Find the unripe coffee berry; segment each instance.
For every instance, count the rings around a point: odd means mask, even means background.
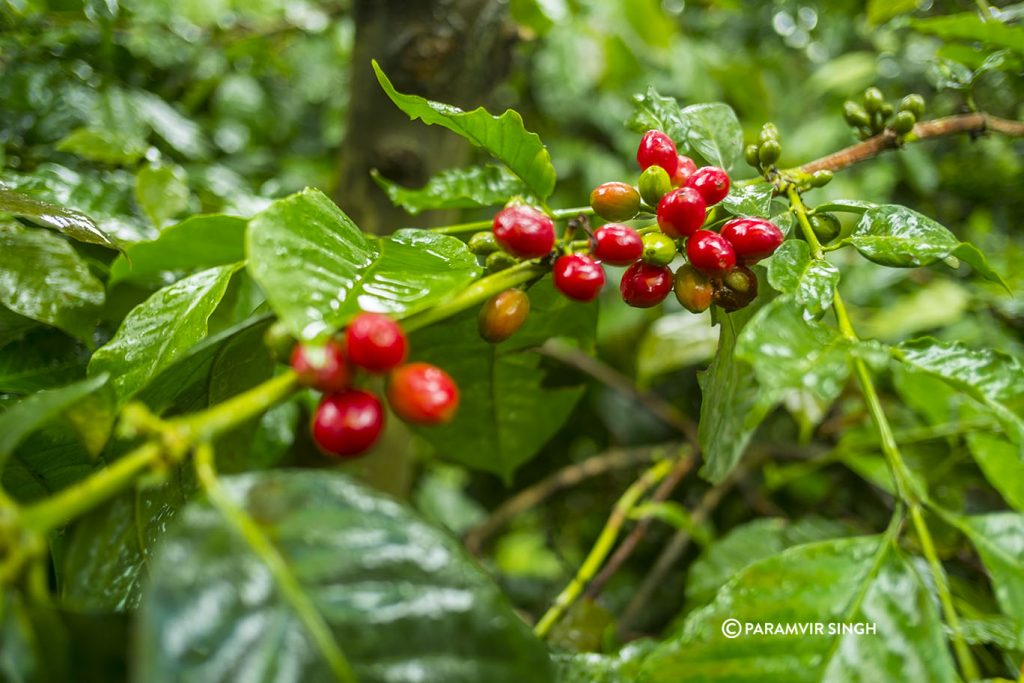
[[[698,169],[688,178],[685,185],[698,191],[705,201],[706,206],[711,206],[718,203],[728,195],[730,184],[729,176],[724,169],[713,166],[707,166]]]
[[[644,248],[642,258],[644,262],[653,265],[669,265],[674,259],[677,253],[676,245],[674,240],[666,235],[661,233],[649,233],[643,236],[643,246]]]
[[[291,356],[291,366],[301,384],[326,393],[338,392],[348,387],[350,379],[350,373],[342,344],[335,340],[330,340],[322,346],[295,344]]]
[[[593,190],[590,197],[591,206],[597,215],[609,221],[619,221],[628,220],[636,216],[640,208],[640,194],[633,186],[622,182],[608,182],[600,185]]]
[[[869,114],[861,105],[853,101],[847,100],[843,106],[843,112],[844,118],[849,125],[853,127],[870,127],[871,123]]]
[[[777,140],[768,140],[760,145],[758,152],[758,159],[762,165],[769,166],[777,162],[781,154],[781,146]]]
[[[880,89],[876,87],[870,87],[865,90],[863,98],[865,108],[868,113],[874,113],[880,111],[884,102],[884,96]]]
[[[686,251],[687,259],[692,266],[703,273],[712,277],[724,275],[736,265],[736,255],[731,244],[720,234],[707,230],[698,230],[687,240]]]
[[[399,366],[390,374],[387,392],[389,403],[396,414],[405,421],[420,424],[440,424],[450,421],[456,413],[459,402],[459,392],[454,380],[443,370],[427,363],[418,362]]]
[[[668,173],[662,167],[654,165],[649,167],[642,172],[639,179],[638,184],[640,195],[644,202],[651,206],[656,206],[662,197],[674,188],[672,186],[672,181]]]
[[[484,266],[486,273],[495,273],[506,269],[518,263],[515,257],[503,251],[499,251],[491,254],[486,257]]]
[[[721,228],[721,237],[730,244],[736,260],[743,264],[752,264],[771,255],[782,243],[784,236],[778,226],[768,220],[757,218],[735,218],[726,222]]]
[[[638,261],[625,271],[620,282],[620,293],[624,302],[632,307],[643,308],[653,307],[663,301],[668,295],[672,288],[673,281],[672,272],[667,266],[657,266]]]
[[[295,338],[291,335],[283,321],[277,320],[266,329],[263,337],[264,343],[275,360],[281,362],[290,362],[290,361],[296,342]]]
[[[594,231],[594,243],[593,254],[596,259],[609,264],[620,266],[628,265],[640,258],[643,252],[643,243],[640,234],[634,229],[628,226],[616,223],[609,223]]]
[[[823,187],[833,180],[834,175],[832,171],[823,168],[822,170],[816,171],[812,174],[809,180],[810,187],[818,188]]]
[[[763,144],[763,143],[771,140],[778,141],[780,136],[779,131],[776,125],[770,122],[766,122],[762,127],[759,137],[759,141]]]
[[[810,219],[810,222],[813,232],[821,243],[825,244],[836,238],[841,233],[841,225],[838,219],[833,214],[827,213],[814,214]]]
[[[484,231],[473,234],[468,243],[469,250],[474,254],[486,256],[499,250],[500,248],[492,231]]]
[[[760,166],[759,157],[759,145],[755,144],[745,146],[744,151],[744,158],[748,165],[756,168]]]
[[[387,315],[376,313],[360,313],[349,325],[346,331],[346,347],[348,356],[351,363],[368,371],[378,373],[386,372],[405,361],[408,348],[407,340],[398,323]]]
[[[496,214],[493,221],[493,233],[499,245],[508,253],[519,258],[530,259],[547,255],[552,250],[555,240],[554,224],[551,218],[536,210],[525,206],[510,206],[503,209]]]
[[[682,187],[666,194],[659,203],[657,209],[657,222],[662,232],[675,239],[691,235],[703,225],[706,215],[706,202],[699,192],[691,187]]]
[[[696,163],[690,158],[684,155],[679,155],[679,165],[676,172],[672,177],[672,183],[674,187],[680,187],[684,185],[686,181],[697,169]]]
[[[883,102],[879,108],[879,112],[882,116],[886,118],[893,114],[895,110],[893,105],[888,102]]]
[[[555,262],[553,268],[554,285],[562,294],[571,299],[582,302],[589,302],[596,298],[605,283],[605,274],[600,264],[590,257],[582,254],[571,254],[559,257]]]
[[[318,447],[328,454],[345,457],[355,456],[363,453],[375,444],[382,430],[384,419],[381,403],[373,394],[359,390],[352,389],[339,393],[329,394],[322,399],[317,409],[313,420],[312,431],[313,438]]]
[[[674,292],[677,299],[684,308],[693,313],[701,313],[709,308],[713,300],[714,288],[709,278],[689,264],[685,264],[676,271],[674,279]]]
[[[900,135],[904,135],[910,132],[913,128],[916,122],[914,114],[909,111],[900,111],[895,116],[891,124],[894,131]]]
[[[486,341],[496,344],[506,340],[519,330],[527,318],[530,308],[530,301],[528,296],[524,291],[512,288],[499,293],[487,300],[480,310],[478,317],[478,327],[480,336]]]
[[[678,150],[673,140],[663,132],[655,130],[649,130],[643,136],[638,147],[637,156],[637,161],[641,169],[646,169],[652,165],[656,165],[664,168],[671,178],[678,170],[679,158]]]
[[[907,111],[913,114],[918,121],[923,117],[925,110],[925,100],[920,94],[912,93],[903,97],[898,108],[902,111]]]
[[[713,298],[714,303],[727,312],[731,312],[746,306],[756,298],[758,289],[758,284],[756,276],[750,269],[744,266],[739,266],[726,275],[715,290]]]

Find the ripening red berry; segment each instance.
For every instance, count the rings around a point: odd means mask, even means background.
[[[697,169],[695,162],[687,156],[683,155],[679,155],[679,161],[677,171],[671,178],[673,186],[680,187],[684,185],[686,181]]]
[[[352,457],[363,453],[374,445],[382,431],[384,416],[381,404],[377,397],[371,393],[355,389],[351,389],[344,392],[326,395],[321,401],[315,413],[312,428],[313,438],[318,447],[328,454],[346,457]]]
[[[530,299],[523,290],[512,288],[492,296],[481,308],[478,315],[478,328],[480,336],[486,341],[496,344],[506,340],[522,327],[529,313],[530,307]]]
[[[670,267],[647,264],[642,261],[637,261],[625,271],[620,282],[620,293],[625,303],[633,307],[642,308],[647,308],[657,305],[667,297],[673,286],[673,276]]]
[[[596,259],[609,264],[620,266],[628,265],[640,258],[643,250],[642,238],[636,230],[626,225],[615,223],[609,223],[594,231],[594,239],[595,245],[592,253]]]
[[[668,193],[660,201],[657,208],[657,222],[662,232],[675,239],[691,235],[703,225],[706,215],[706,203],[698,191],[689,187],[683,187]]]
[[[450,421],[457,411],[459,400],[459,391],[453,379],[443,370],[427,363],[417,362],[400,366],[391,372],[387,392],[389,402],[392,408],[399,417],[406,421],[419,424],[440,424]]]
[[[637,189],[627,183],[619,182],[606,182],[596,187],[591,193],[590,199],[591,205],[597,215],[609,221],[619,221],[632,219],[639,212],[641,201],[641,196]]]
[[[733,247],[738,262],[744,264],[753,264],[773,254],[784,240],[784,235],[778,226],[768,220],[757,218],[734,218],[725,223],[721,230],[721,234]]]
[[[324,346],[312,346],[298,343],[293,347],[290,362],[301,384],[326,393],[337,392],[346,388],[350,380],[349,368],[342,343],[330,339]]]
[[[498,244],[508,253],[519,258],[530,259],[547,255],[554,246],[555,238],[554,224],[551,218],[529,207],[516,205],[504,208],[496,214],[493,220],[493,231]]]
[[[708,309],[712,303],[714,292],[714,286],[708,277],[694,268],[689,264],[685,264],[676,271],[674,278],[674,291],[677,299],[684,308],[693,313],[700,313]]]
[[[736,264],[736,256],[730,243],[719,234],[708,230],[698,230],[687,240],[686,253],[689,263],[697,270],[712,277],[724,275],[734,268]]]
[[[376,313],[360,313],[349,325],[346,331],[346,341],[348,356],[352,364],[371,372],[380,373],[386,372],[403,362],[406,358],[408,347],[407,340],[398,323],[387,315]]]
[[[639,166],[643,170],[653,165],[662,166],[671,177],[676,173],[679,163],[679,155],[674,141],[662,131],[650,130],[644,134],[638,147],[637,159]]]
[[[718,203],[728,195],[730,184],[729,176],[724,169],[713,166],[707,166],[698,169],[692,173],[686,181],[685,186],[693,188],[699,192],[705,201],[708,207]]]
[[[605,274],[600,264],[591,257],[581,254],[573,254],[560,256],[555,262],[553,268],[553,274],[555,287],[568,298],[583,302],[589,302],[596,298],[605,283]]]

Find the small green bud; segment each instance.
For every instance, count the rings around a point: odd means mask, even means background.
[[[820,170],[811,174],[809,181],[810,187],[819,188],[825,186],[832,180],[834,173],[829,170]]]
[[[913,113],[909,111],[904,110],[897,113],[892,122],[892,127],[895,132],[901,135],[905,135],[911,131],[915,125],[916,119]]]
[[[756,168],[759,167],[759,160],[758,156],[759,148],[757,144],[746,145],[744,149],[744,157],[748,165]]]
[[[497,242],[492,231],[482,231],[472,235],[468,243],[468,247],[471,252],[478,255],[487,255],[498,251],[500,247]]]
[[[660,166],[652,165],[643,171],[639,178],[638,185],[640,194],[644,202],[651,206],[656,207],[660,201],[662,197],[673,189],[671,179],[665,169]]]
[[[771,140],[777,141],[780,138],[778,129],[773,123],[769,122],[763,125],[759,137],[761,143]]]
[[[810,221],[813,231],[821,243],[827,243],[838,237],[841,231],[841,225],[839,221],[833,214],[827,213],[820,213],[812,216]]]
[[[779,158],[781,154],[781,146],[777,140],[772,139],[764,142],[760,145],[758,152],[759,159],[762,165],[767,166],[773,165]]]
[[[902,98],[899,107],[899,111],[907,111],[913,114],[916,120],[920,120],[923,116],[925,111],[925,99],[920,95],[915,93],[911,93]]]
[[[870,127],[870,117],[866,110],[859,104],[848,99],[843,106],[843,113],[845,121],[852,127]]]
[[[653,265],[664,266],[669,264],[674,260],[677,251],[675,243],[673,239],[661,232],[645,234],[642,239],[643,243],[643,252],[641,257],[644,262]]]
[[[497,251],[486,257],[485,264],[485,270],[489,273],[497,272],[505,269],[517,263],[517,259],[511,255],[503,251]]]
[[[863,98],[865,110],[870,113],[874,113],[880,111],[884,102],[884,96],[880,89],[876,87],[870,87],[865,90]]]
[[[286,326],[282,321],[278,320],[269,326],[266,330],[263,337],[264,343],[270,351],[273,358],[279,362],[286,363],[290,361],[291,354],[296,341],[294,337],[290,334]]]

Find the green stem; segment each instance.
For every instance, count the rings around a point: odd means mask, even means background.
[[[548,268],[535,262],[524,262],[479,280],[455,296],[430,309],[405,319],[402,324],[403,329],[408,332],[420,329],[482,303],[494,295],[512,287],[532,280],[546,273]]]
[[[546,637],[552,628],[564,615],[580,596],[586,586],[598,572],[612,550],[623,525],[642,496],[655,484],[668,475],[675,463],[671,460],[663,460],[650,468],[631,485],[617,502],[601,533],[577,573],[557,597],[552,605],[536,624],[534,631],[538,637]]]
[[[867,364],[861,357],[854,356],[852,362],[870,414],[878,432],[881,447],[894,481],[899,498],[908,504],[913,522],[936,583],[947,622],[952,630],[953,644],[961,670],[969,681],[978,679],[978,670],[961,631],[945,575],[938,560],[930,534],[921,514],[921,500],[925,498],[917,489],[906,465],[879,397]],[[791,186],[785,190],[815,258],[822,258],[823,251],[809,222],[806,208],[797,190]],[[833,308],[839,329],[845,338],[854,343],[859,340],[848,314],[844,301],[837,289],[834,294]]]
[[[195,469],[199,480],[210,501],[241,536],[256,556],[264,563],[285,600],[289,603],[332,671],[336,680],[346,683],[358,683],[355,675],[347,659],[337,644],[329,626],[288,566],[287,562],[274,545],[245,511],[235,503],[221,485],[215,472],[213,448],[205,441],[195,451]]]
[[[289,370],[266,381],[254,388],[196,414],[168,421],[170,426],[181,430],[192,443],[207,441],[218,434],[225,432],[252,418],[261,414],[289,396],[298,388],[297,375]]]
[[[923,517],[921,505],[915,502],[910,508],[910,514],[923,551],[935,580],[940,600],[946,620],[953,634],[953,645],[961,668],[967,681],[979,680],[980,676],[977,666],[962,634],[958,615],[955,608],[950,590],[929,529]]]

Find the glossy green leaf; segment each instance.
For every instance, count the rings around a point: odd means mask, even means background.
[[[89,343],[105,297],[104,287],[91,273],[83,260],[66,240],[48,231],[27,229],[12,225],[0,225],[0,303],[20,315],[60,329]]]
[[[556,666],[556,683],[632,683],[637,680],[637,671],[644,655],[652,648],[650,642],[640,641],[629,644],[620,652],[613,656],[589,652],[582,652],[571,654],[555,654],[554,659]]]
[[[738,463],[754,432],[774,405],[774,401],[760,390],[751,367],[736,354],[737,337],[748,323],[755,307],[751,306],[735,313],[721,315],[720,320],[720,336],[717,353],[709,368],[698,375],[702,396],[699,426],[699,438],[704,460],[701,475],[714,482],[720,482]]]
[[[995,513],[986,515],[978,515],[959,518],[958,524],[975,546],[990,575],[996,599],[1005,614],[1016,619],[1020,624],[1024,624],[1024,515],[1017,513]]]
[[[88,358],[88,351],[83,345],[60,333],[47,330],[39,330],[24,339],[0,347],[0,393],[25,394],[40,390],[56,388],[84,377]]]
[[[96,458],[88,451],[81,438],[71,427],[60,422],[44,426],[27,437],[14,451],[2,472],[2,484],[5,491],[18,502],[27,502],[40,499],[73,484],[94,471],[97,466]]]
[[[245,258],[244,244],[247,221],[241,218],[216,214],[193,216],[162,230],[158,238],[152,241],[138,242],[126,248],[126,256],[118,257],[111,266],[111,284],[125,280],[146,282],[154,279],[165,271],[186,271],[239,262]]]
[[[94,354],[89,365],[89,374],[110,373],[118,403],[122,404],[143,388],[161,371],[207,335],[207,321],[220,302],[234,273],[240,268],[241,263],[209,269],[183,279],[158,291],[128,313],[114,337]]]
[[[998,20],[984,21],[975,11],[913,20],[909,24],[914,30],[951,41],[958,40],[963,41],[980,42],[991,47],[1008,49],[1020,54],[1024,54],[1024,33],[1018,25],[1009,26]]]
[[[840,274],[837,267],[824,259],[812,259],[809,245],[802,240],[792,239],[784,242],[767,263],[768,281],[779,292],[793,295],[798,305],[803,306],[809,316],[814,319],[820,319],[832,305]]]
[[[505,204],[511,197],[525,194],[527,186],[503,166],[489,164],[466,168],[445,170],[434,176],[422,188],[412,189],[403,187],[386,179],[374,169],[372,176],[377,185],[384,190],[392,202],[414,215],[426,210],[441,209],[470,208]]]
[[[862,216],[852,234],[845,238],[842,243],[853,245],[860,253],[873,262],[892,267],[912,267],[927,266],[954,256],[972,266],[981,276],[1005,286],[1000,276],[992,270],[984,256],[972,245],[961,242],[947,229],[932,219],[908,208],[897,205],[881,205],[867,209]]]
[[[769,183],[758,183],[760,184],[742,186],[733,184],[730,189],[729,194],[722,200],[721,205],[726,211],[735,216],[768,218],[770,214],[774,188]]]
[[[645,94],[634,96],[634,112],[628,126],[638,132],[654,129],[663,131],[675,140],[681,152],[695,153],[709,163],[729,170],[742,153],[742,129],[732,108],[722,103],[712,103],[696,104],[681,108],[676,100],[662,96],[651,86]]]
[[[691,613],[680,630],[645,659],[639,680],[649,683],[682,683],[716,681],[771,683],[810,683],[867,680],[877,683],[900,683],[911,681],[954,683],[959,680],[948,649],[934,599],[908,561],[891,543],[877,537],[857,537],[798,546],[752,564],[729,582],[706,608]],[[823,623],[823,634],[773,634],[746,632],[747,625],[806,624]],[[877,633],[829,634],[829,624],[875,624]],[[740,635],[729,639],[722,628],[727,619],[739,620]]]
[[[25,438],[45,424],[66,413],[81,401],[107,383],[110,377],[104,373],[66,386],[61,388],[38,392],[23,400],[15,406],[0,414],[0,469],[16,448]]]
[[[375,60],[373,66],[378,81],[390,99],[412,119],[419,119],[428,125],[440,125],[456,133],[485,150],[508,167],[514,174],[520,178],[533,195],[542,200],[550,196],[555,186],[556,174],[548,151],[537,135],[525,129],[521,116],[513,110],[508,110],[497,118],[481,108],[466,112],[454,106],[427,100],[421,97],[397,92]]]
[[[151,163],[140,168],[137,173],[134,193],[136,201],[143,211],[158,228],[163,226],[170,220],[188,207],[189,191],[185,169],[175,164]]]
[[[1004,438],[994,434],[983,432],[968,434],[967,442],[972,455],[988,481],[1003,497],[1009,505],[1019,512],[1024,512],[1024,461],[1021,457],[1018,447]]]
[[[736,356],[751,366],[764,395],[777,402],[788,392],[806,390],[824,405],[828,405],[837,397],[844,386],[850,372],[849,355],[851,344],[834,329],[820,322],[804,320],[803,308],[797,305],[792,295],[782,295],[762,308],[740,334],[736,347]]]
[[[935,376],[971,396],[991,409],[1007,431],[1009,436],[1020,448],[1024,459],[1024,420],[1006,405],[1006,401],[1024,395],[1024,366],[1019,359],[999,351],[988,349],[972,349],[959,342],[943,342],[930,338],[923,338],[901,344],[892,351],[897,359],[918,370]]]
[[[118,130],[105,130],[90,128],[78,128],[59,141],[56,148],[60,151],[68,152],[84,159],[110,165],[133,165],[147,152],[148,146],[144,139]]]
[[[249,271],[265,293],[270,305],[295,336],[306,340],[324,336],[343,326],[359,310],[383,312],[400,317],[422,310],[455,293],[478,276],[480,271],[476,258],[460,239],[423,230],[402,230],[379,240],[367,239],[344,213],[319,191],[306,190],[276,202],[250,221],[247,240]]]
[[[997,616],[988,616],[973,618],[960,618],[960,629],[967,644],[992,644],[1005,650],[1016,651],[1024,651],[1024,631],[1018,621],[1001,615]]]
[[[849,535],[849,531],[842,524],[821,518],[810,517],[793,522],[778,518],[758,519],[735,528],[706,548],[688,570],[685,595],[689,604],[702,605],[711,600],[721,587],[727,583],[734,575],[756,561],[778,554],[788,547]]]
[[[0,306],[0,348],[4,348],[12,342],[23,340],[27,334],[41,327],[40,323],[24,316],[20,315],[1,305]]]
[[[818,204],[815,208],[815,212],[830,212],[849,213],[862,215],[871,209],[879,207],[879,205],[875,203],[861,200],[839,199]]]
[[[919,0],[869,0],[867,7],[867,18],[870,24],[879,25],[891,19],[914,11],[921,4]]]
[[[145,91],[139,90],[132,93],[135,108],[140,118],[176,152],[190,159],[205,159],[209,152],[209,143],[203,130],[198,124],[181,114],[178,110],[156,95]]]
[[[80,242],[94,244],[118,250],[118,245],[85,214],[0,186],[0,213],[7,213],[58,231]]]
[[[718,344],[719,332],[712,326],[710,313],[695,315],[685,312],[666,314],[658,318],[647,328],[637,347],[636,354],[637,381],[646,386],[655,378],[687,367],[706,363],[713,356]]]
[[[405,680],[433,683],[490,683],[551,682],[553,675],[546,648],[512,610],[499,590],[466,554],[458,540],[425,524],[406,508],[339,475],[321,471],[276,471],[222,479],[226,492],[274,546],[304,594],[351,663],[359,683],[388,683]],[[140,679],[153,683],[186,679],[195,683],[227,680],[305,682],[333,680],[329,668],[267,566],[246,539],[207,503],[192,503],[186,507],[157,550],[138,619],[135,671]]]
[[[416,332],[410,340],[413,359],[429,362],[445,369],[457,382],[461,392],[459,412],[451,423],[417,430],[433,446],[438,456],[509,479],[517,468],[536,454],[566,421],[583,392],[583,377],[536,352],[536,348],[552,337],[564,337],[577,346],[589,348],[595,334],[597,305],[572,302],[556,292],[546,279],[530,289],[531,309],[524,326],[508,340],[496,345],[485,342],[478,336],[477,311],[469,311],[458,317]]]

